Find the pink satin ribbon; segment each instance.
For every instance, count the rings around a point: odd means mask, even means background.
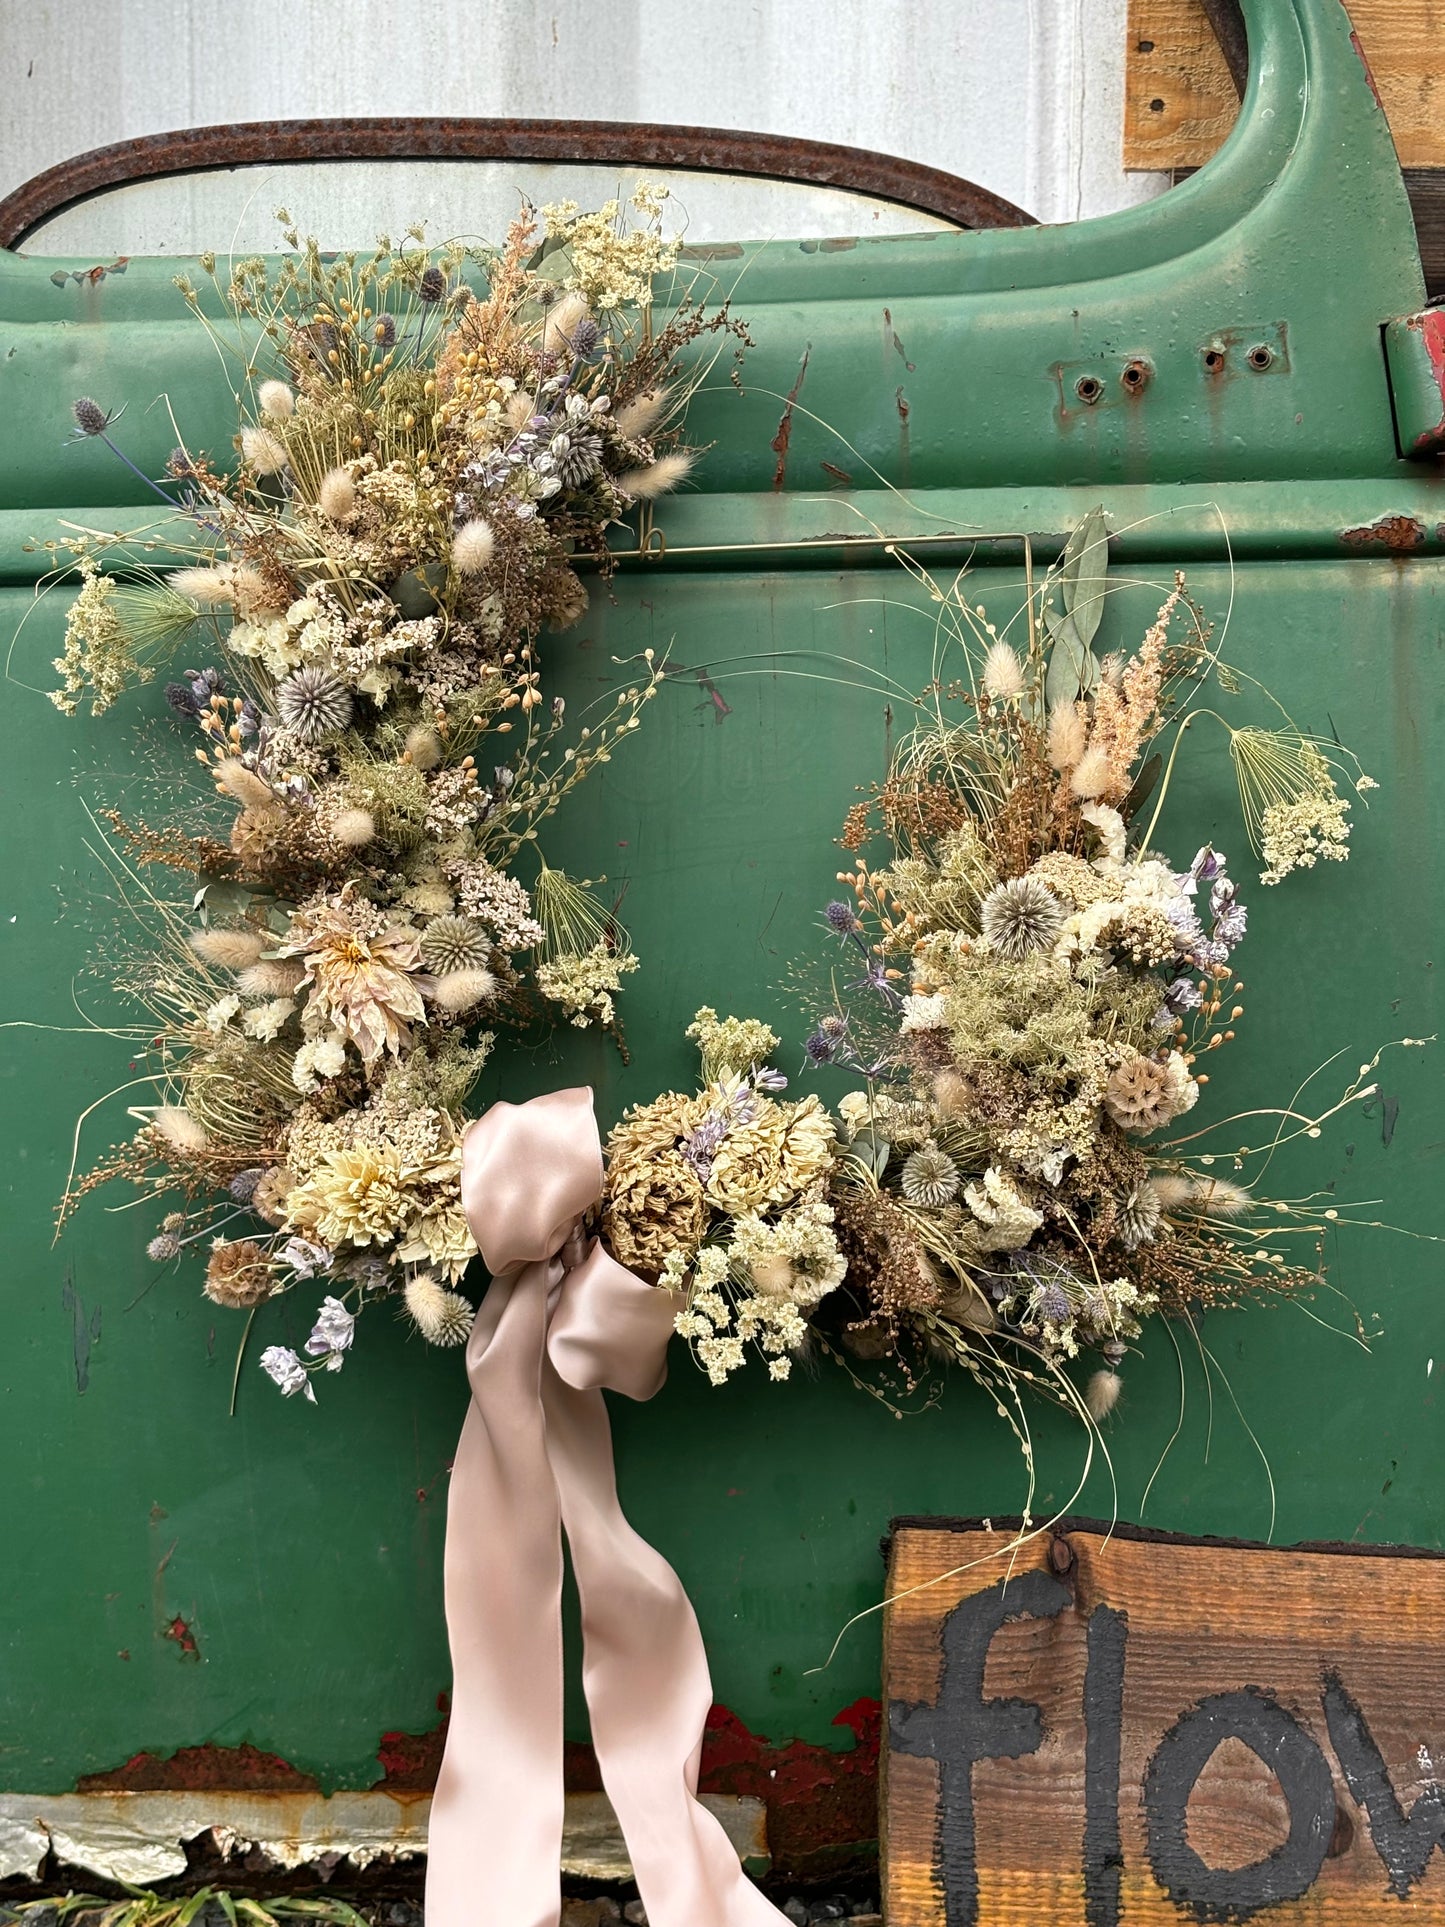
[[[623,1828],[650,1927],[779,1927],[782,1917],[748,1880],[719,1821],[694,1797],[711,1686],[697,1620],[677,1575],[628,1525],[618,1502],[604,1387],[644,1400],[661,1388],[676,1302],[615,1262],[596,1242],[584,1253],[580,1221],[602,1190],[602,1153],[589,1090],[576,1089],[491,1108],[466,1134],[461,1183],[467,1217],[492,1279],[465,1354],[472,1395],[449,1485],[444,1592],[453,1667],[453,1702],[445,1752],[430,1816],[426,1927],[556,1927],[560,1914],[560,1853],[563,1823],[562,1527],[567,1534],[582,1610],[585,1689],[602,1780]]]

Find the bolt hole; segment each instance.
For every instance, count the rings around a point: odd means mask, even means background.
[[[1166,102],[1161,98],[1156,97],[1150,101],[1149,106],[1151,112],[1156,113],[1162,113],[1165,109]]]
[[[1121,377],[1124,386],[1131,391],[1139,391],[1146,385],[1149,374],[1148,366],[1140,361],[1131,361],[1124,367]]]
[[[1204,368],[1211,373],[1216,372],[1224,366],[1225,360],[1225,352],[1221,349],[1212,347],[1205,350],[1203,356]]]
[[[1080,401],[1090,405],[1098,401],[1103,389],[1103,384],[1098,378],[1091,375],[1084,375],[1075,383],[1075,391]]]
[[[1265,344],[1258,344],[1248,351],[1247,360],[1251,368],[1257,371],[1267,370],[1273,363],[1275,358],[1274,350]]]

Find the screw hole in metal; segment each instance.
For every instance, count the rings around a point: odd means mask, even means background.
[[[1142,390],[1148,383],[1150,372],[1148,364],[1140,360],[1131,360],[1122,371],[1121,380],[1126,390],[1136,393]]]
[[[1256,345],[1249,350],[1246,358],[1250,367],[1259,373],[1266,370],[1275,362],[1275,352],[1269,345],[1261,343]]]
[[[1223,367],[1227,358],[1223,348],[1211,346],[1203,351],[1203,365],[1208,373],[1218,373]]]
[[[1094,375],[1083,375],[1075,383],[1075,392],[1079,400],[1088,406],[1097,402],[1103,391],[1103,383]]]

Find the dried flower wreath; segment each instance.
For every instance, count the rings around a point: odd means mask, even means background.
[[[623,928],[589,890],[540,859],[539,825],[633,730],[661,675],[652,660],[593,725],[573,732],[540,688],[539,632],[576,623],[587,606],[577,560],[607,567],[607,527],[684,480],[694,459],[680,435],[702,337],[747,343],[741,324],[692,300],[655,316],[653,284],[676,269],[678,246],[662,233],[664,190],[642,185],[626,207],[523,209],[497,252],[426,247],[420,229],[367,255],[326,255],[288,226],[280,266],[256,256],[177,287],[232,371],[242,415],[233,459],[177,447],[160,482],[135,471],[166,506],[166,517],[125,541],[95,530],[47,545],[81,581],[69,612],[56,706],[96,714],[183,652],[196,662],[164,691],[177,720],[198,733],[203,795],[157,825],[108,811],[110,868],[133,928],[115,984],[139,1003],[156,1100],[133,1111],[140,1129],[66,1189],[61,1224],[91,1190],[114,1176],[173,1202],[148,1248],[158,1262],[207,1242],[206,1295],[243,1310],[304,1279],[327,1293],[307,1349],[311,1367],[337,1368],[368,1296],[399,1291],[420,1332],[439,1345],[466,1338],[472,1306],[455,1288],[476,1250],[459,1199],[460,1140],[467,1095],[502,1025],[538,1015],[613,1029],[620,980],[637,965]],[[105,443],[130,467],[106,408],[86,397],[73,408],[78,439]],[[284,1390],[312,1389],[299,1356],[273,1347],[262,1363]],[[531,852],[530,888],[515,868]]]
[[[1308,1288],[1323,1277],[1324,1234],[1349,1211],[1326,1196],[1290,1201],[1263,1197],[1247,1181],[1281,1147],[1372,1092],[1378,1052],[1319,1116],[1292,1106],[1267,1115],[1263,1142],[1218,1156],[1209,1133],[1168,1133],[1190,1110],[1244,1012],[1234,959],[1247,919],[1223,853],[1206,844],[1181,868],[1155,846],[1154,833],[1185,734],[1223,729],[1262,884],[1348,853],[1350,797],[1377,787],[1346,749],[1304,733],[1280,710],[1276,727],[1235,726],[1205,698],[1239,696],[1248,679],[1222,661],[1180,575],[1138,649],[1099,660],[1093,649],[1106,594],[1107,530],[1094,510],[1025,608],[1028,642],[1019,650],[965,597],[963,576],[944,589],[906,555],[956,653],[919,702],[921,721],[895,752],[886,780],[848,814],[841,843],[857,857],[822,920],[844,952],[813,1020],[805,1055],[853,1081],[831,1117],[815,1097],[783,1103],[769,1026],[703,1009],[689,1033],[701,1049],[701,1090],[668,1094],[627,1114],[611,1134],[601,1234],[619,1260],[684,1294],[676,1325],[715,1384],[757,1355],[778,1380],[810,1336],[842,1360],[891,1361],[910,1387],[931,1358],[960,1363],[1006,1412],[1032,1384],[1097,1425],[1120,1396],[1119,1366],[1146,1316]],[[1065,1368],[1091,1350],[1099,1364],[1082,1392]]]

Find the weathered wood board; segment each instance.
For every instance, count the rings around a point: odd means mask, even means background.
[[[1186,1920],[1357,1927],[1445,1920],[1445,1556],[1347,1547],[1275,1549],[1074,1523],[1034,1538],[1009,1558],[1015,1526],[913,1519],[893,1526],[885,1624],[884,1911],[890,1927],[1128,1927]]]
[[[1238,96],[1201,0],[1129,0],[1124,127],[1124,167],[1163,171],[1201,166],[1218,148],[1238,118]],[[1445,0],[1349,0],[1349,13],[1387,115],[1402,167],[1445,165]]]

